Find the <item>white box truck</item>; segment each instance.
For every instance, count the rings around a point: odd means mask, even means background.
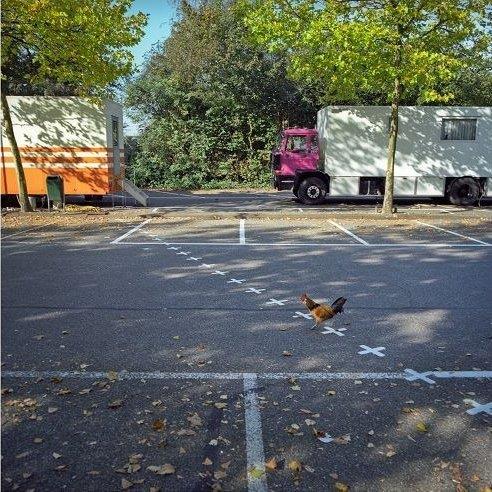
[[[305,204],[317,204],[322,202],[326,196],[351,196],[380,195],[384,193],[388,138],[391,108],[386,106],[329,106],[318,111],[316,131],[311,129],[291,128],[283,131],[280,146],[272,152],[272,166],[274,185],[277,189],[291,189]],[[470,205],[475,203],[483,196],[492,196],[492,107],[464,107],[402,106],[399,112],[399,130],[396,155],[394,191],[395,197],[447,197],[453,204]]]

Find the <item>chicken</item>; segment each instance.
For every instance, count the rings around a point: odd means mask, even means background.
[[[347,299],[343,297],[340,297],[333,302],[330,306],[322,304],[317,303],[308,297],[309,296],[305,293],[300,296],[301,302],[306,306],[315,320],[315,325],[310,329],[314,329],[333,317],[337,314],[343,312],[343,307]]]

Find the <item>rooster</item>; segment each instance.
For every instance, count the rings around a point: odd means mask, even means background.
[[[317,303],[308,297],[309,296],[305,293],[300,296],[301,302],[305,305],[315,320],[315,324],[310,329],[314,329],[333,317],[337,314],[343,312],[343,307],[347,299],[343,297],[340,297],[333,302],[330,306],[322,304]]]

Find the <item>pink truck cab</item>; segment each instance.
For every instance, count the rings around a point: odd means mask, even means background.
[[[294,193],[303,203],[310,204],[320,203],[324,200],[328,186],[326,174],[319,170],[319,157],[318,134],[315,129],[299,128],[289,128],[282,132],[279,142],[279,147],[272,151],[271,160],[274,187],[278,190],[287,190],[292,189]]]

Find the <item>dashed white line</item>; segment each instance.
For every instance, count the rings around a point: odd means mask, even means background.
[[[488,243],[471,237],[454,232],[434,225],[423,222],[416,220],[416,222],[425,226],[433,228],[453,235],[473,241],[482,245],[490,246],[492,245]]]
[[[253,373],[246,373],[244,376],[244,394],[245,416],[246,449],[247,467],[248,492],[268,492],[265,470],[265,458],[262,433],[262,426],[257,394],[258,389],[257,380],[257,375]]]
[[[329,224],[330,223],[347,234],[352,237],[357,241],[362,244],[368,246],[369,244],[368,242],[358,236],[347,229],[336,222],[332,220],[328,220]]]
[[[142,223],[116,239],[110,242],[112,243],[109,244],[117,244],[121,242],[124,239],[137,231],[143,227],[148,223],[152,220],[151,219],[147,219]]]
[[[246,244],[245,233],[245,219],[240,219],[239,228],[239,243],[242,245]]]

